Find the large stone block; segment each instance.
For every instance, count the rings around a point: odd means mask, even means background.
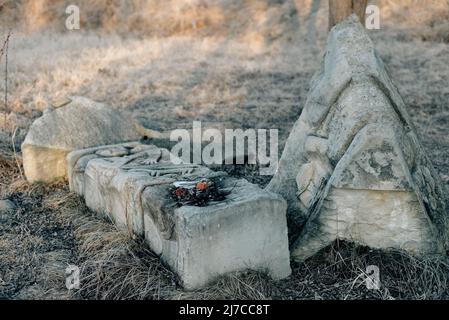
[[[74,191],[84,196],[87,204],[91,209],[105,215],[132,234],[143,237],[155,253],[177,273],[184,287],[188,289],[199,288],[213,281],[217,276],[230,272],[248,269],[265,271],[275,279],[287,277],[291,273],[289,258],[286,217],[286,202],[279,195],[263,190],[243,179],[232,178],[221,172],[215,172],[203,166],[187,164],[172,165],[168,150],[136,143],[124,144],[76,151],[68,154],[70,188]],[[181,205],[171,196],[174,183],[196,180],[209,179],[215,181],[226,195],[222,201],[210,201],[205,206]]]
[[[292,255],[298,260],[304,260],[336,239],[344,239],[377,248],[400,248],[416,255],[442,253],[448,249],[448,214],[445,198],[446,191],[420,144],[404,103],[385,68],[365,30],[356,17],[352,16],[331,30],[321,70],[314,77],[305,106],[288,139],[276,174],[266,189],[283,195],[288,203],[288,212],[292,228],[292,234],[296,234]]]
[[[33,123],[22,145],[24,171],[28,181],[33,182],[41,181],[48,182],[66,176],[67,172],[66,156],[71,151],[89,147],[105,145],[135,140],[139,138],[134,122],[124,117],[117,111],[83,97],[72,97],[69,103],[52,111],[47,112]]]

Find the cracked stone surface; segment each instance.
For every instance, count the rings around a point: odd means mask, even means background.
[[[448,248],[448,216],[444,187],[423,150],[399,92],[394,85],[365,30],[356,17],[352,16],[332,29],[329,36],[321,70],[314,76],[306,104],[288,139],[276,174],[266,189],[281,194],[288,201],[288,213],[291,224],[290,232],[296,235],[292,255],[298,261],[306,259],[336,239],[344,239],[377,248],[400,248],[416,255],[442,253]]]
[[[168,150],[149,145],[144,145],[137,143],[128,143],[119,145],[106,146],[75,151],[67,156],[70,189],[83,196],[89,208],[108,217],[120,227],[128,231],[134,236],[143,237],[155,253],[177,273],[185,289],[194,289],[204,286],[214,280],[217,276],[230,272],[251,269],[267,272],[274,280],[286,277],[291,273],[286,218],[286,201],[279,195],[263,190],[243,179],[230,178],[224,172],[215,172],[203,166],[188,164],[172,164]],[[174,182],[196,180],[201,178],[209,178],[220,179],[223,189],[229,193],[223,201],[212,201],[202,207],[186,205],[179,207],[169,194]]]
[[[23,163],[25,174],[28,181],[33,182],[50,182],[56,179],[65,177],[67,173],[66,155],[71,151],[95,146],[108,145],[114,143],[137,140],[139,136],[133,122],[125,118],[118,111],[83,97],[72,97],[67,104],[56,109],[51,109],[33,123],[22,145]]]

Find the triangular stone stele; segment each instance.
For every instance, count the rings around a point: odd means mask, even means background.
[[[298,235],[292,247],[292,257],[297,260],[304,260],[337,239],[347,240],[377,248],[396,248],[406,250],[415,255],[442,253],[447,249],[448,229],[444,187],[421,146],[403,101],[375,50],[373,44],[357,17],[353,15],[333,28],[330,33],[321,69],[314,77],[306,104],[288,139],[276,173],[267,188],[284,196],[287,200],[291,233]]]

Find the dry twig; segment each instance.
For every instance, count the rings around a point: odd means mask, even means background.
[[[5,78],[4,76],[5,81],[5,85],[4,104],[4,122],[6,125],[7,116],[8,112],[8,60],[9,42],[12,32],[13,31],[9,30],[5,40],[1,49],[0,50],[0,63],[3,56],[4,54],[5,56]]]

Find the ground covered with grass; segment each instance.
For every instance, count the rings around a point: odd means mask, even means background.
[[[246,128],[279,129],[280,155],[286,139],[304,104],[312,75],[318,68],[326,39],[327,27],[327,1],[216,1],[219,5],[196,11],[173,11],[171,7],[157,9],[148,2],[148,12],[159,12],[157,25],[147,26],[139,16],[126,17],[116,14],[115,18],[86,21],[86,28],[72,32],[62,29],[57,16],[52,16],[48,1],[20,1],[0,5],[0,16],[10,17],[13,31],[9,45],[8,66],[8,102],[0,114],[0,198],[10,199],[18,208],[13,214],[0,217],[0,298],[13,299],[317,299],[448,299],[449,262],[443,258],[416,259],[400,252],[373,250],[348,243],[335,243],[304,263],[292,265],[293,273],[289,279],[274,282],[257,272],[227,275],[209,288],[185,293],[179,286],[176,278],[139,239],[134,239],[87,210],[82,200],[69,192],[65,180],[49,185],[30,185],[23,180],[20,147],[30,125],[54,101],[70,95],[82,95],[122,110],[149,128],[159,130],[191,128],[193,120],[224,124],[230,128]],[[381,30],[369,32],[404,99],[424,147],[445,184],[449,187],[449,48],[448,32],[449,3],[436,0],[418,15],[413,8],[423,3],[411,0],[391,1],[383,0]],[[249,166],[223,166],[226,172],[265,187],[271,177],[259,176],[257,168]],[[72,264],[81,268],[81,290],[68,291],[65,286],[65,268]],[[381,290],[368,290],[363,281],[368,265],[379,266]],[[91,12],[104,11],[103,0],[92,1]],[[5,35],[8,28],[2,19],[0,36]],[[171,20],[163,17],[170,12],[178,15]],[[0,80],[0,94],[5,92],[5,82]],[[114,17],[115,7],[108,8],[109,16]],[[57,6],[64,6],[64,0],[52,1]],[[2,59],[0,74],[5,75],[5,65]],[[26,21],[25,27],[17,25],[17,21]],[[198,21],[192,25],[191,15]]]
[[[441,258],[417,259],[402,252],[374,250],[343,242],[336,242],[305,262],[292,264],[293,273],[289,278],[275,282],[262,273],[252,271],[230,274],[218,279],[216,283],[204,289],[188,292],[182,290],[175,275],[147,248],[142,239],[136,239],[125,231],[116,229],[114,225],[90,212],[79,197],[69,192],[67,184],[63,181],[49,185],[30,185],[23,180],[13,158],[2,156],[0,162],[2,176],[1,197],[9,199],[19,208],[15,213],[3,218],[0,225],[0,298],[5,299],[257,299],[449,299],[449,260]],[[80,290],[70,290],[66,288],[66,269],[70,264],[80,267]],[[367,267],[371,265],[378,266],[380,273],[380,290],[371,290],[366,287]]]

